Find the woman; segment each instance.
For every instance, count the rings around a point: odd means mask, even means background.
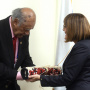
[[[33,82],[39,80],[40,80],[41,84],[41,86],[50,86],[54,87],[61,86],[66,86],[67,90],[90,90],[90,26],[88,21],[84,15],[77,13],[73,13],[68,15],[67,15],[64,20],[64,26],[63,30],[65,33],[65,42],[70,42],[68,41],[72,42],[72,40],[75,44],[72,49],[71,51],[65,60],[64,64],[63,65],[63,75],[54,76],[53,74],[53,76],[37,75],[33,75],[29,77],[30,79],[29,81]]]

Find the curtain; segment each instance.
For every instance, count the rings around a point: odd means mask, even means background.
[[[62,67],[64,61],[70,49],[73,45],[74,43],[69,42],[67,43],[63,42],[66,40],[64,39],[65,35],[63,29],[63,21],[66,15],[68,15],[68,14],[73,12],[72,7],[72,0],[62,0],[61,3],[60,17],[59,24],[58,37],[57,45],[56,58],[56,65],[58,65],[58,64]],[[66,88],[64,87],[56,87],[53,89],[58,90],[66,90]],[[62,60],[63,60],[63,61],[62,62]],[[60,64],[60,62],[61,62],[61,63]]]

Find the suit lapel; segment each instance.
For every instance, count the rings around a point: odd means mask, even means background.
[[[11,65],[14,69],[14,56],[13,45],[11,32],[9,22],[9,16],[6,20],[5,18],[4,26],[5,24],[4,30],[5,30],[4,34],[5,33],[4,35],[7,47],[8,51],[7,53],[9,54],[9,58],[11,62],[12,65]],[[22,49],[22,38],[20,39],[19,40],[18,53],[18,59],[15,66],[15,69],[19,69],[17,68],[19,67],[21,63],[21,59],[19,58],[22,56],[20,56],[22,52],[21,49],[22,51],[21,47]]]
[[[6,33],[5,31],[6,38],[6,42],[8,49],[8,51],[12,65],[13,68],[14,64],[14,56],[13,45],[11,32],[9,22],[9,18],[7,18],[5,24],[5,28],[4,26]]]

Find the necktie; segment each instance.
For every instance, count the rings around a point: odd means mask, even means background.
[[[15,62],[15,57],[16,45],[16,39],[18,38],[14,37],[13,39],[13,43],[14,55],[14,64]]]

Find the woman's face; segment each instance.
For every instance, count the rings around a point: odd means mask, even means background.
[[[65,25],[63,25],[63,30],[65,33],[65,39],[66,41],[68,36],[67,35],[67,30]]]

